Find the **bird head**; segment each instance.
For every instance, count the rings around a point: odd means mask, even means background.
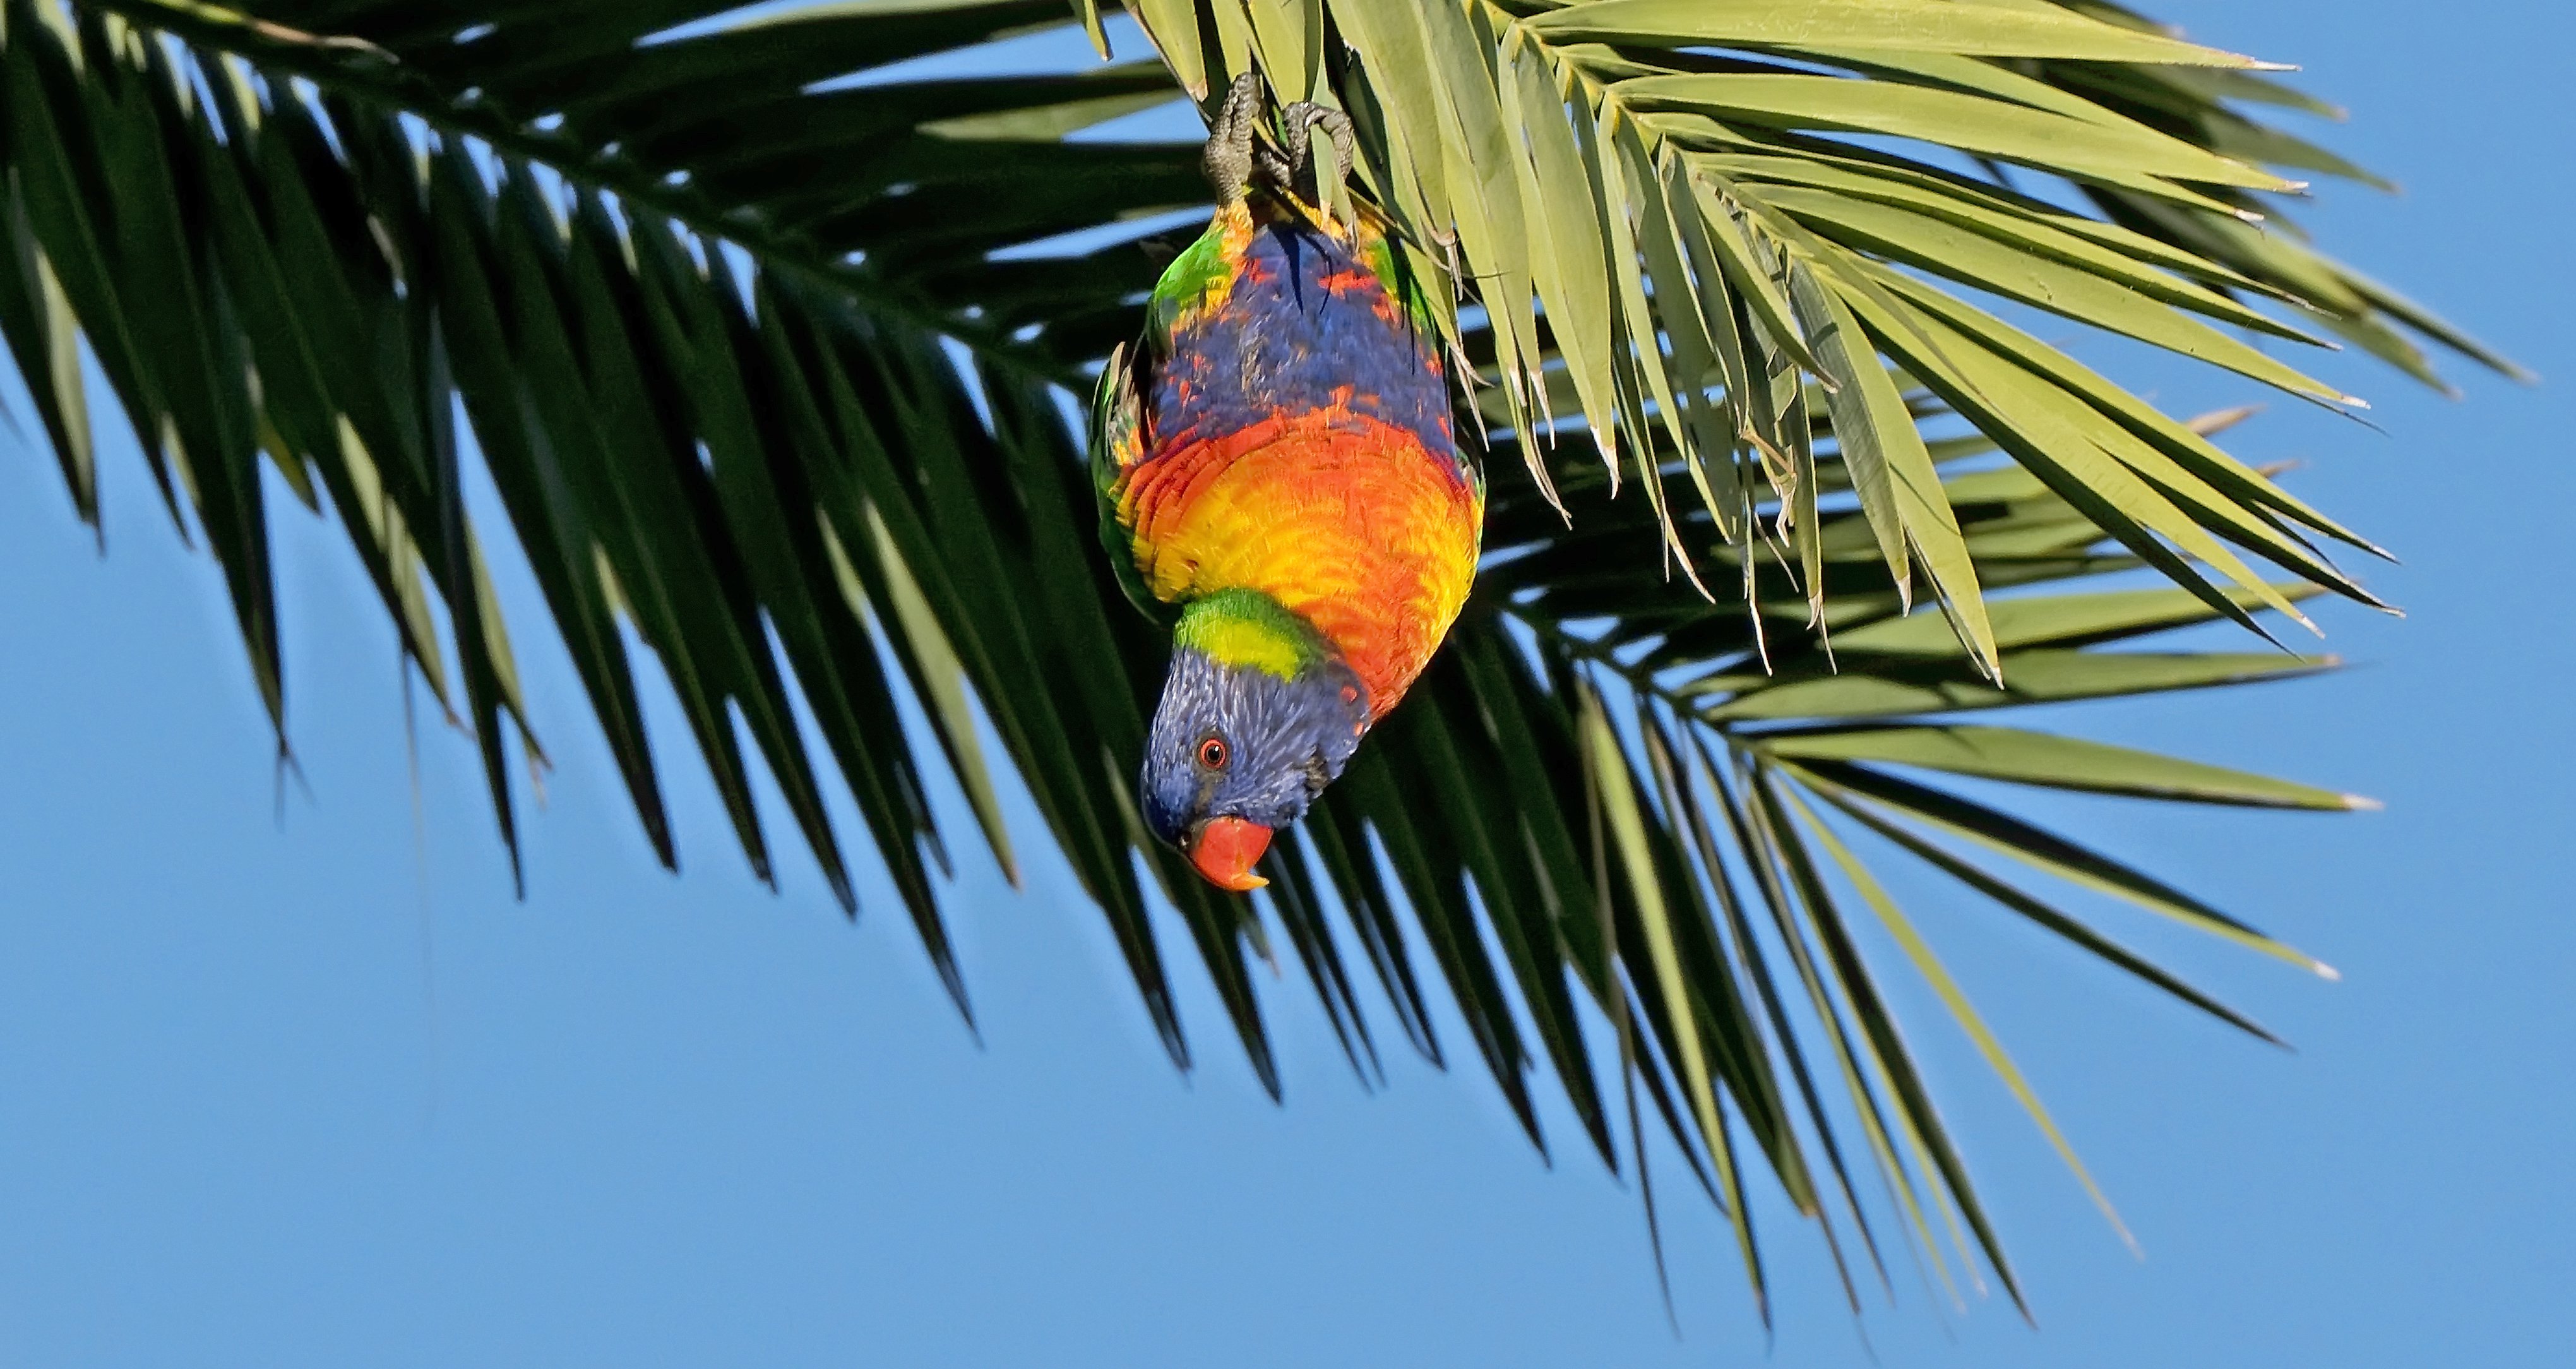
[[[1233,589],[1198,601],[1184,611],[1176,632],[1175,651],[1146,749],[1141,784],[1145,821],[1156,836],[1182,850],[1208,882],[1240,893],[1267,883],[1251,871],[1277,831],[1301,818],[1317,794],[1341,773],[1369,723],[1367,691],[1340,656],[1306,621],[1259,592]]]

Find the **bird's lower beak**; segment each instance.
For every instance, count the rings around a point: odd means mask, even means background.
[[[1207,820],[1194,831],[1186,852],[1198,872],[1213,885],[1235,892],[1245,892],[1265,886],[1269,881],[1252,873],[1252,867],[1262,858],[1274,834],[1272,829],[1239,817],[1221,816]]]

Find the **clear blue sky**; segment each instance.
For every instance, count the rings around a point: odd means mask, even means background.
[[[671,763],[686,875],[653,866],[557,647],[523,625],[523,656],[557,774],[527,836],[532,897],[515,903],[466,745],[427,731],[417,846],[393,643],[337,535],[298,515],[281,520],[293,731],[313,790],[274,812],[269,740],[211,567],[177,545],[129,452],[105,459],[110,555],[96,556],[45,457],[13,449],[0,472],[0,1365],[67,1365],[1709,1365],[1766,1355],[1721,1226],[1687,1202],[1671,1209],[1680,1340],[1664,1324],[1634,1198],[1578,1152],[1543,1168],[1482,1076],[1389,1056],[1390,1088],[1364,1096],[1294,977],[1272,994],[1290,1101],[1262,1098],[1200,980],[1183,987],[1205,1064],[1186,1082],[1166,1066],[1097,920],[1046,856],[1022,896],[971,870],[954,917],[986,1044],[958,1024],[899,915],[843,924],[808,862],[788,861],[783,897],[751,881],[698,770]],[[1918,1036],[2037,1305],[2039,1332],[1991,1299],[1955,1316],[1906,1280],[1865,1322],[1881,1365],[2223,1366],[2576,1364],[2563,1278],[2576,1264],[2576,1185],[2565,1163],[2576,958],[2568,885],[2571,471],[2570,22],[2555,4],[2168,0],[2156,8],[2210,42],[2305,64],[2309,87],[2356,108],[2335,144],[2409,187],[2401,200],[2336,187],[2309,217],[2332,246],[2479,330],[2556,383],[2528,392],[2455,368],[2470,397],[2451,405],[2357,359],[2320,372],[2374,398],[2384,433],[2281,406],[2242,435],[2254,457],[2305,460],[2296,488],[2407,558],[2371,575],[2411,618],[2330,613],[2331,644],[2363,664],[2329,681],[2068,714],[2069,727],[2379,795],[2390,811],[2341,819],[2043,807],[2341,966],[2342,985],[2119,922],[2296,1041],[2295,1056],[2248,1043],[1956,902],[1924,909],[1943,946],[2122,1209],[2148,1254],[2132,1260],[1967,1048],[1917,1000]],[[1869,1364],[1821,1257],[1772,1204],[1780,1366]],[[2113,358],[2173,408],[2217,407],[2245,392],[2180,368]]]

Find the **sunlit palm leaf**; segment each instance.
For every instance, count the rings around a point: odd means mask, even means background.
[[[1747,382],[1792,361],[1825,385],[1882,555],[1897,583],[1936,595],[1987,674],[1999,668],[1983,632],[1982,590],[1911,438],[1869,415],[1886,407],[1872,357],[1890,351],[2018,460],[2159,569],[2250,626],[2225,585],[2286,609],[2228,542],[2326,589],[2375,603],[2305,538],[2369,544],[1940,281],[2032,306],[2196,358],[2323,404],[2359,404],[2210,323],[2314,342],[2298,319],[2320,322],[2424,377],[2432,373],[2402,328],[2506,367],[2431,317],[2263,225],[2295,183],[2264,166],[2360,175],[2333,155],[2256,124],[2223,101],[2286,97],[2250,59],[2184,43],[2107,4],[1962,5],[1950,0],[1493,0],[1394,5],[1357,0],[1281,0],[1248,9],[1291,11],[1348,46],[1327,45],[1328,86],[1364,117],[1371,175],[1422,243],[1451,244],[1493,322],[1485,350],[1511,426],[1544,484],[1536,434],[1562,414],[1547,400],[1558,365],[1611,473],[1667,441],[1740,562],[1759,536],[1735,492],[1761,482],[1786,502],[1802,569],[1817,570],[1799,523],[1799,456]],[[1195,41],[1227,30],[1236,0],[1158,0],[1137,7],[1182,79],[1201,94],[1269,51]],[[1665,514],[1657,536],[1699,581]],[[2025,194],[2005,165],[2052,180]]]
[[[656,653],[754,868],[774,866],[745,736],[837,895],[855,901],[824,772],[838,772],[945,982],[966,1004],[939,897],[954,846],[897,703],[909,693],[1002,867],[1017,872],[979,715],[1114,931],[1158,1032],[1186,1063],[1145,885],[1177,909],[1264,1083],[1278,1084],[1249,966],[1275,913],[1357,1070],[1375,1062],[1377,1011],[1440,1060],[1410,920],[1515,1114],[1542,1145],[1530,1075],[1542,1056],[1605,1162],[1648,1108],[1734,1226],[1759,1297],[1763,1268],[1745,1197],[1757,1156],[1850,1272],[1848,1231],[1883,1275],[1877,1226],[1896,1214],[1950,1280],[1939,1238],[2019,1289],[1844,912],[1866,906],[2057,1136],[1852,838],[1868,831],[2044,931],[2250,1032],[2252,1022],[1969,856],[1993,855],[2321,971],[2323,967],[2147,875],[1925,779],[1924,772],[2209,802],[2338,809],[2343,795],[1946,714],[2284,678],[2331,660],[2107,647],[2332,591],[2367,599],[2305,539],[2359,541],[2220,449],[1938,282],[2031,302],[2327,400],[2339,398],[2199,321],[2297,335],[2248,301],[2284,303],[2424,375],[2404,327],[2500,365],[2411,304],[2243,218],[2278,166],[2349,170],[2236,109],[2295,98],[2234,59],[2177,43],[2097,4],[1140,0],[1164,61],[1011,77],[917,74],[1026,33],[1110,35],[1081,0],[914,0],[718,16],[706,1],[0,0],[0,151],[6,216],[0,323],[84,519],[99,520],[86,342],[176,515],[220,562],[282,747],[286,717],[265,502],[275,488],[339,518],[429,688],[474,738],[515,860],[515,763],[543,764],[463,484],[482,461],[659,855],[674,850],[625,642]],[[1258,65],[1281,92],[1346,104],[1365,132],[1356,185],[1410,225],[1417,265],[1476,285],[1444,328],[1483,371],[1495,477],[1483,577],[1450,649],[1273,861],[1261,904],[1214,895],[1145,837],[1128,788],[1164,646],[1113,592],[1064,399],[1135,319],[1159,258],[1122,225],[1202,201],[1192,143],[1067,138]],[[2181,584],[2167,591],[2049,589],[2152,565]],[[2033,199],[1987,173],[2002,161],[2066,179],[2068,195]],[[1582,1033],[1595,1012],[1616,1028],[1619,1076],[1605,1083]],[[1829,136],[1857,129],[1951,149],[1911,160]],[[1895,1212],[1872,1212],[1850,1174],[1864,1155],[1887,1172]],[[1366,1007],[1340,946],[1355,935],[1386,1004]],[[2267,581],[2223,543],[2296,576]]]

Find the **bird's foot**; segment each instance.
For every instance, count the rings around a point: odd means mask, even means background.
[[[1210,130],[1202,158],[1203,170],[1216,192],[1220,205],[1234,204],[1245,196],[1257,170],[1269,175],[1278,159],[1256,140],[1263,97],[1262,82],[1257,73],[1247,72],[1237,78]]]
[[[1322,172],[1311,164],[1311,137],[1313,129],[1322,128],[1333,143],[1337,169],[1336,180],[1346,180],[1355,161],[1355,142],[1352,123],[1348,115],[1340,110],[1308,101],[1299,101],[1286,107],[1283,116],[1287,139],[1287,155],[1292,175],[1310,175],[1320,190]]]
[[[1223,205],[1238,202],[1256,180],[1295,193],[1303,183],[1322,195],[1325,175],[1312,161],[1312,133],[1320,127],[1333,143],[1336,164],[1331,184],[1337,188],[1349,176],[1356,155],[1352,123],[1343,111],[1308,101],[1293,102],[1281,112],[1286,144],[1284,155],[1265,135],[1261,125],[1265,91],[1259,74],[1248,71],[1237,78],[1212,125],[1202,159],[1203,169]]]

